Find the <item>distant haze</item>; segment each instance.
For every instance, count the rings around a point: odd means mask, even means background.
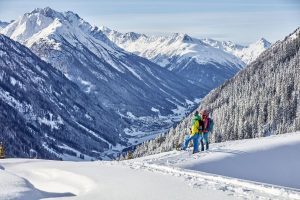
[[[0,0],[0,21],[10,21],[17,18],[24,13],[29,12],[38,7],[43,8],[48,6],[59,11],[71,11],[75,12],[84,19],[92,24],[98,26],[106,26],[122,32],[127,32],[131,31],[153,35],[162,35],[175,32],[186,33],[194,37],[202,38],[207,37],[220,40],[230,40],[242,44],[248,44],[257,40],[262,37],[272,42],[282,39],[288,34],[300,26],[300,1],[294,0],[210,0],[187,0],[183,1],[177,0],[116,0],[112,1],[96,0],[74,0],[70,1],[52,0]]]

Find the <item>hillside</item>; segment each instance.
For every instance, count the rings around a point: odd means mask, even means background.
[[[208,108],[215,123],[214,130],[210,137],[211,142],[217,142],[267,136],[274,134],[282,134],[288,132],[300,130],[300,66],[300,58],[299,54],[300,42],[300,27],[283,40],[276,43],[263,53],[253,62],[235,76],[216,89],[209,93],[203,100],[197,110],[204,108]],[[167,133],[162,135],[151,141],[146,142],[138,147],[134,153],[134,157],[146,155],[172,150],[183,141],[184,134],[188,132],[193,114],[192,114]]]
[[[90,98],[87,94],[81,91],[78,86],[65,77],[62,73],[49,64],[43,61],[39,58],[27,48],[5,36],[0,34],[0,122],[0,139],[6,147],[6,153],[8,157],[30,157],[30,152],[36,152],[38,158],[59,159],[71,157],[78,158],[80,154],[85,155],[85,159],[97,158],[101,159],[113,152],[107,152],[118,144],[126,145],[126,141],[121,139],[119,134],[122,130],[121,126],[124,122],[117,114],[106,112],[104,108],[94,99]],[[117,122],[118,126],[114,125],[113,122]]]
[[[0,21],[0,30],[6,27],[9,23],[8,22],[4,22]]]

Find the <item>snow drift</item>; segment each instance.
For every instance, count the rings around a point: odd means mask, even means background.
[[[300,161],[298,157],[300,142],[300,132],[262,138],[227,142],[211,145],[211,150],[193,155],[190,150],[181,152],[173,151],[137,159],[122,161],[69,162],[65,161],[32,160],[20,159],[6,159],[0,161],[0,187],[5,189],[0,191],[0,199],[34,199],[68,197],[68,199],[146,199],[194,199],[200,197],[206,199],[300,199],[300,192],[299,175]]]

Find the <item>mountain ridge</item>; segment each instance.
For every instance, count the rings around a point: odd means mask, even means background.
[[[257,58],[260,54],[271,46],[271,43],[266,40],[266,39],[262,37],[257,41],[246,46],[236,44],[230,41],[219,41],[207,38],[206,37],[203,41],[208,44],[216,48],[222,49],[223,50],[234,55],[239,58],[244,62],[247,64],[249,64]]]
[[[126,39],[130,41],[130,42],[134,42],[140,38],[146,38],[151,41],[156,40],[163,40],[172,38],[181,37],[183,42],[202,42],[202,44],[207,44],[213,47],[224,51],[241,59],[244,63],[248,64],[257,58],[257,56],[261,53],[266,49],[270,47],[271,43],[264,38],[263,37],[256,41],[246,46],[234,43],[230,41],[220,41],[208,38],[199,39],[192,37],[185,33],[175,33],[165,36],[148,36],[144,34],[141,34],[133,32],[122,33],[104,26],[103,25],[100,29],[113,41],[121,47],[125,49],[148,58],[150,59],[154,56],[146,55],[143,49],[139,49],[138,48],[140,47],[136,47],[139,51],[134,51],[129,48],[133,48],[134,44],[124,45],[122,44],[126,43]],[[131,34],[135,38],[129,37]],[[161,65],[164,66],[164,64],[162,61]],[[253,51],[256,51],[255,55]],[[138,44],[135,45],[138,46]]]
[[[204,86],[210,90],[219,85],[239,71],[243,66],[245,64],[235,57],[228,53],[212,47],[199,39],[193,38],[186,34],[176,33],[166,36],[148,36],[143,34],[133,33],[128,34],[128,33],[123,34],[105,27],[101,27],[101,30],[116,44],[128,51],[151,60],[166,69],[184,77],[189,81],[200,86]]]

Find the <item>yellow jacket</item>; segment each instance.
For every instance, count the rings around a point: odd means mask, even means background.
[[[200,123],[199,122],[201,119],[199,115],[196,115],[193,120],[192,129],[191,137],[192,136],[196,134],[196,133],[200,133],[200,129],[199,131],[200,127]]]

